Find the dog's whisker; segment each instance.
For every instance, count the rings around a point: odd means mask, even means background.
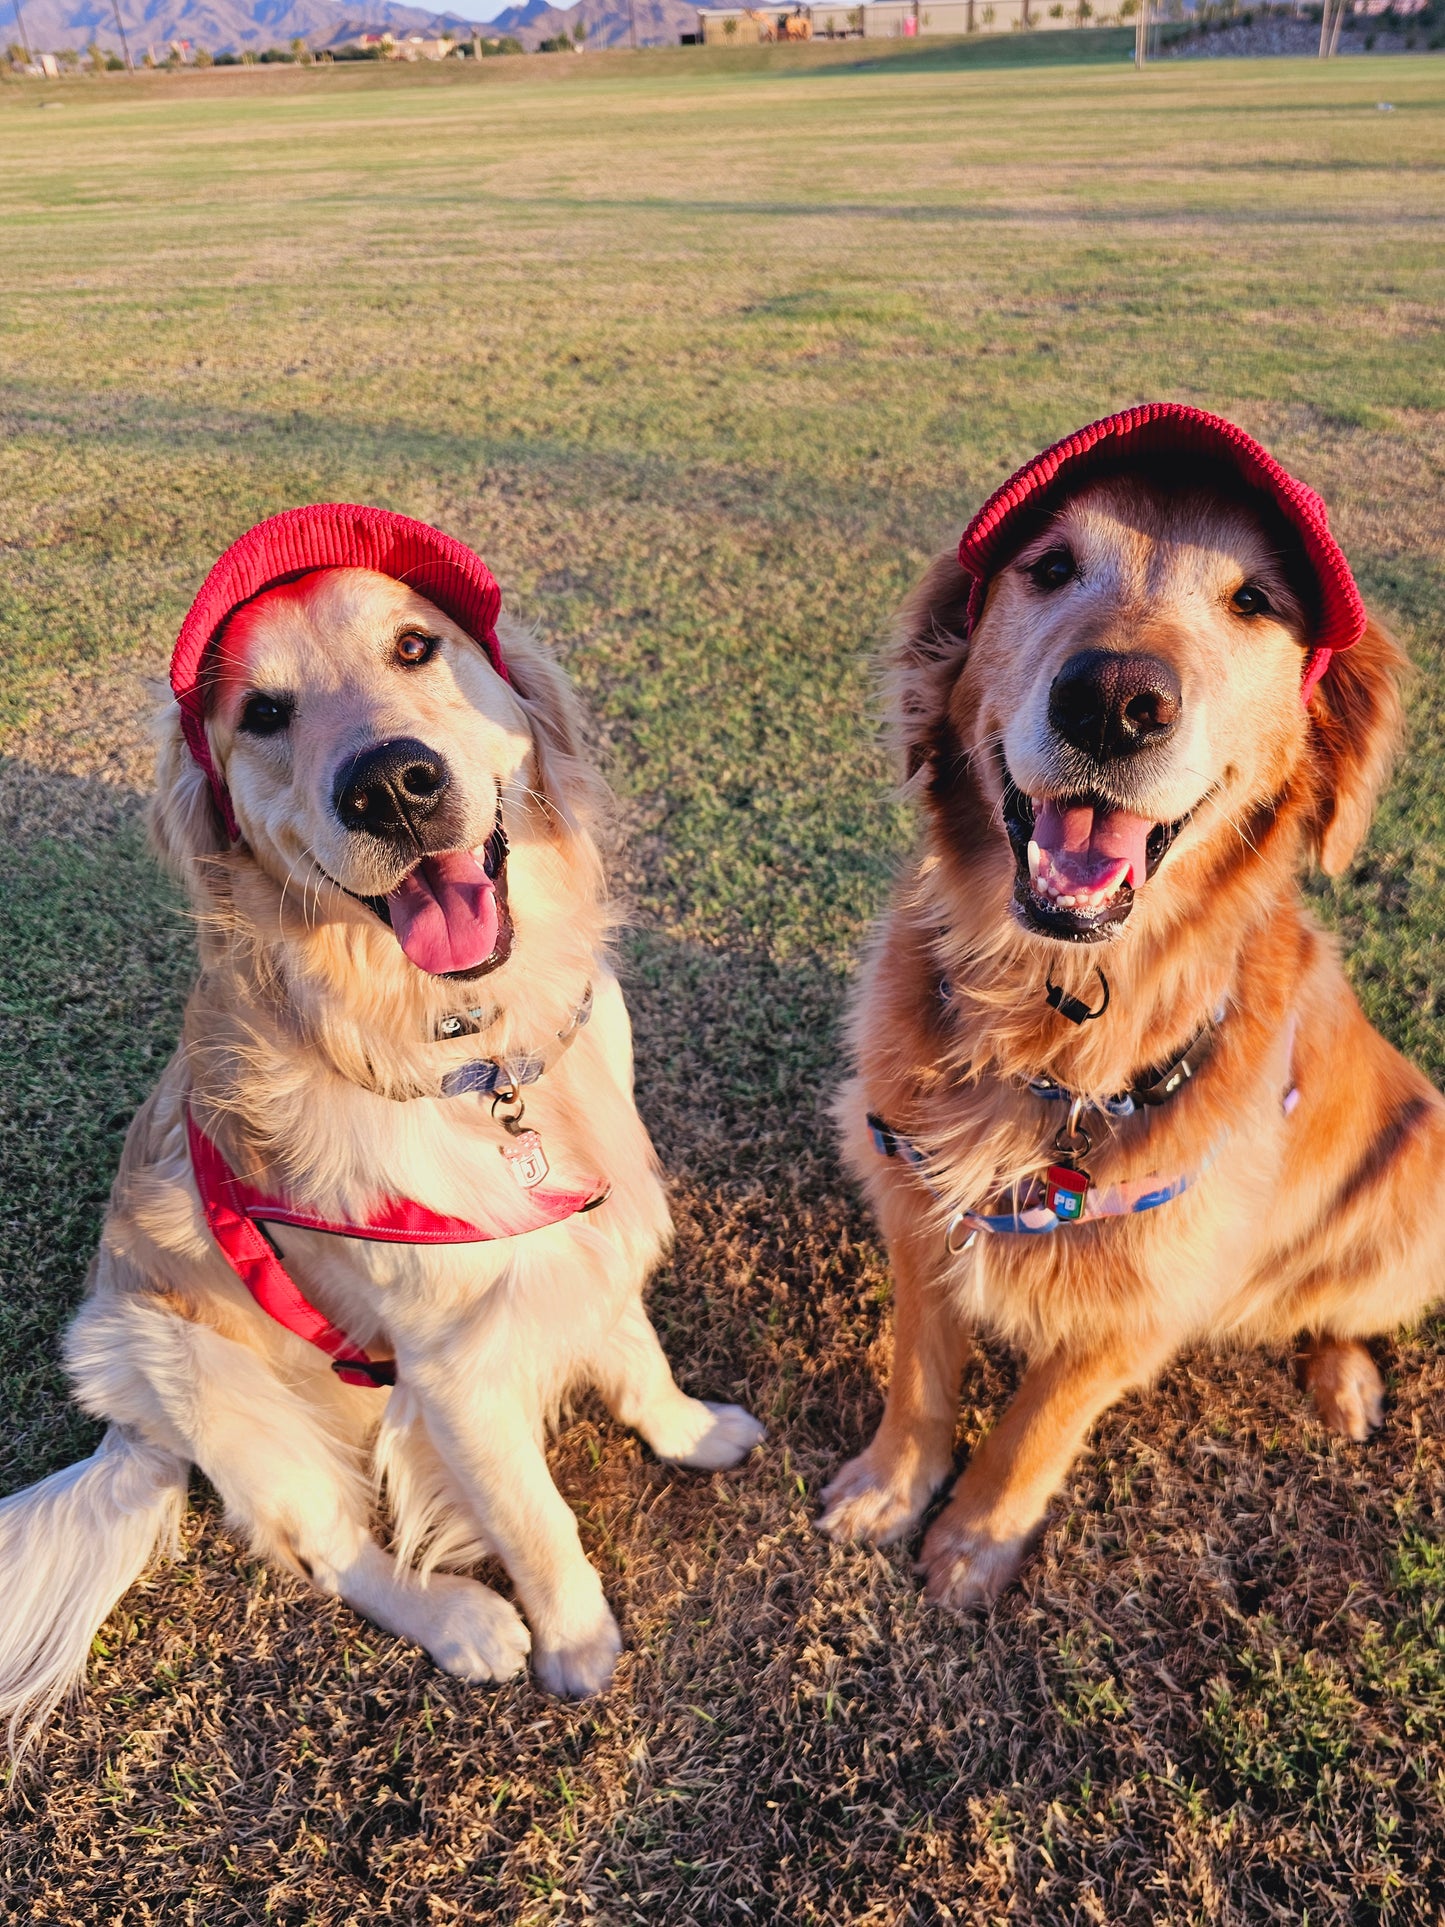
[[[1240,820],[1232,813],[1226,812],[1226,820],[1244,845],[1252,854],[1257,856],[1261,854],[1259,847]]]

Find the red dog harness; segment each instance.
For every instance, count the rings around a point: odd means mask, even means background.
[[[268,1196],[236,1177],[214,1142],[186,1115],[191,1161],[206,1221],[229,1265],[267,1315],[330,1355],[337,1375],[348,1384],[381,1386],[395,1383],[395,1361],[374,1359],[310,1303],[288,1273],[265,1223],[288,1225],[359,1240],[428,1245],[468,1244],[517,1237],[602,1204],[609,1188],[600,1180],[586,1190],[544,1190],[549,1168],[538,1132],[523,1129],[520,1089],[541,1077],[549,1058],[533,1052],[501,1063],[487,1060],[463,1064],[442,1077],[437,1088],[409,1095],[448,1098],[465,1095],[487,1096],[510,1141],[501,1147],[519,1194],[488,1227],[436,1213],[413,1201],[385,1197],[361,1223],[341,1223]],[[185,619],[172,655],[171,682],[189,752],[207,776],[218,815],[233,841],[241,832],[206,732],[207,672],[213,650],[232,613],[268,590],[326,568],[360,568],[385,574],[423,594],[473,638],[503,681],[511,681],[496,629],[501,591],[482,559],[456,539],[411,518],[367,506],[332,503],[290,510],[266,519],[233,543],[212,568]],[[564,1050],[591,1015],[591,987],[557,1039]],[[467,1035],[481,1027],[469,1011],[443,1021],[437,1040]]]
[[[257,1190],[236,1176],[211,1138],[201,1131],[187,1110],[187,1133],[192,1166],[206,1221],[227,1262],[262,1309],[278,1323],[327,1353],[338,1377],[348,1384],[378,1387],[396,1383],[395,1361],[374,1359],[308,1301],[285,1268],[276,1245],[262,1226],[266,1223],[285,1224],[349,1238],[387,1243],[447,1245],[487,1242],[522,1235],[592,1209],[604,1201],[608,1187],[599,1184],[587,1190],[520,1189],[512,1215],[487,1227],[437,1213],[411,1200],[385,1198],[358,1224],[330,1220]]]

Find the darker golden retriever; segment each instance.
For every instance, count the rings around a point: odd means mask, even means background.
[[[950,1472],[961,1374],[975,1330],[1002,1337],[1028,1359],[1016,1397],[970,1461],[922,1546],[929,1594],[955,1606],[993,1597],[1015,1574],[1091,1424],[1110,1403],[1199,1340],[1299,1345],[1299,1374],[1328,1425],[1361,1439],[1381,1420],[1382,1380],[1364,1341],[1417,1316],[1445,1291],[1435,1177],[1445,1157],[1445,1102],[1365,1021],[1329,938],[1303,907],[1297,878],[1311,860],[1337,875],[1356,853],[1399,738],[1401,653],[1364,609],[1319,501],[1228,422],[1159,403],[1092,425],[1020,471],[930,572],[906,608],[890,662],[896,724],[925,831],[873,942],[851,1017],[855,1077],[840,1100],[846,1154],[883,1225],[895,1280],[894,1361],[878,1433],[828,1487],[822,1524],[832,1536],[886,1542],[909,1534]]]

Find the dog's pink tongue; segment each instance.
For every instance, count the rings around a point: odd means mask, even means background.
[[[1051,861],[1053,876],[1062,884],[1093,892],[1109,893],[1121,880],[1139,888],[1147,877],[1146,841],[1154,825],[1152,820],[1118,809],[1076,803],[1062,807],[1052,800],[1036,805],[1034,839]]]
[[[499,918],[495,885],[475,856],[461,850],[428,857],[386,899],[394,931],[406,955],[419,968],[433,975],[472,969],[491,957],[498,942]]]

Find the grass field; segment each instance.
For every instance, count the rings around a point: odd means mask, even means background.
[[[1366,1447],[1325,1435],[1273,1356],[1190,1357],[1099,1425],[1022,1585],[986,1617],[957,1622],[921,1605],[907,1556],[830,1549],[810,1529],[820,1483],[872,1425],[886,1362],[887,1276],[871,1229],[834,1163],[825,1116],[843,985],[907,830],[879,748],[868,656],[899,596],[994,482],[1054,435],[1131,400],[1171,395],[1233,414],[1325,492],[1368,597],[1397,624],[1418,663],[1410,751],[1365,857],[1318,905],[1343,934],[1371,1015],[1445,1080],[1445,708],[1440,691],[1445,545],[1445,60],[974,69],[947,49],[882,60],[839,48],[819,55],[490,63],[478,73],[299,72],[0,89],[0,205],[7,245],[0,327],[0,1062],[1,1491],[90,1448],[56,1364],[127,1121],[171,1047],[192,963],[188,927],[142,850],[146,687],[208,562],[257,517],[308,498],[368,499],[434,520],[482,549],[516,608],[556,641],[591,704],[627,835],[617,870],[636,911],[624,958],[639,1037],[641,1101],[673,1180],[680,1240],[653,1293],[656,1320],[689,1388],[744,1399],[771,1424],[770,1445],[737,1475],[702,1480],[658,1466],[588,1403],[560,1438],[555,1459],[630,1646],[613,1691],[582,1707],[459,1686],[352,1616],[249,1562],[197,1490],[183,1560],[133,1592],[98,1643],[90,1689],[16,1793],[0,1845],[7,1919],[51,1923],[647,1922],[1412,1923],[1445,1919],[1445,1334],[1437,1323],[1391,1348],[1387,1428]],[[1015,1365],[997,1352],[966,1383],[961,1453],[1000,1411]]]

